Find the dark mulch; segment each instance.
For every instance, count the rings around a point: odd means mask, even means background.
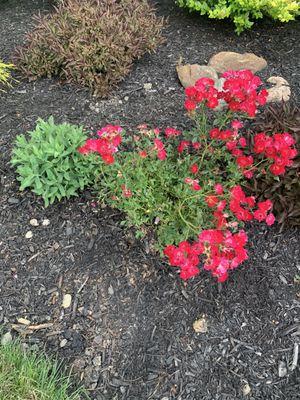
[[[96,100],[86,90],[71,86],[61,86],[58,81],[46,79],[30,83],[22,81],[0,98],[1,195],[0,202],[0,321],[8,327],[20,317],[29,319],[33,324],[53,323],[49,327],[23,336],[27,343],[46,348],[75,366],[94,399],[170,399],[195,400],[242,399],[250,389],[246,398],[260,400],[286,399],[293,400],[299,399],[300,379],[299,367],[289,370],[300,333],[300,286],[294,280],[300,269],[299,244],[299,230],[291,229],[281,232],[277,225],[270,229],[256,225],[250,229],[250,260],[232,275],[221,289],[206,273],[186,285],[178,279],[174,269],[169,268],[157,257],[149,253],[147,241],[135,241],[133,233],[120,228],[121,215],[114,210],[94,208],[92,193],[86,192],[80,197],[44,209],[41,201],[28,192],[19,194],[14,172],[9,163],[12,142],[16,135],[33,128],[37,118],[54,115],[55,119],[97,128],[108,122],[131,126],[146,122],[156,126],[176,125],[182,128],[187,122],[182,107],[182,90],[175,75],[175,65],[181,55],[188,62],[204,63],[215,53],[222,50],[251,51],[266,58],[270,64],[261,76],[280,75],[289,80],[295,97],[300,93],[298,59],[300,40],[300,24],[276,25],[267,22],[238,38],[227,24],[194,17],[176,8],[171,0],[158,2],[158,12],[170,16],[165,34],[167,41],[154,55],[146,56],[135,65],[132,72],[108,100]],[[30,27],[30,16],[38,11],[47,12],[50,8],[48,2],[40,0],[9,0],[0,4],[0,56],[8,60],[15,46],[22,43],[24,34]],[[208,333],[195,334],[192,322],[204,316],[208,324]],[[65,311],[61,305],[65,293],[72,294],[72,306]],[[32,228],[29,223],[30,218],[36,218],[41,225]],[[282,378],[278,373],[279,365],[288,369]],[[152,91],[144,91],[143,83],[152,83]],[[31,229],[34,238],[26,240],[25,235]],[[47,227],[40,223],[45,219],[50,219]]]

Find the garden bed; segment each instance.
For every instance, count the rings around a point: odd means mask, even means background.
[[[93,194],[87,191],[79,197],[44,208],[42,201],[28,191],[19,193],[14,171],[9,164],[12,144],[16,136],[34,128],[37,117],[47,118],[52,114],[57,122],[66,121],[96,130],[106,123],[117,123],[127,128],[146,123],[152,126],[185,128],[189,123],[182,106],[184,94],[175,72],[176,63],[182,56],[186,62],[205,64],[214,53],[225,50],[256,53],[268,60],[268,67],[260,74],[264,78],[278,74],[289,81],[295,100],[300,94],[298,58],[300,42],[300,28],[297,22],[283,25],[266,22],[239,37],[234,34],[231,26],[193,16],[175,7],[171,0],[157,2],[158,13],[170,17],[164,34],[167,40],[154,55],[147,55],[135,65],[133,71],[110,97],[103,100],[93,97],[87,90],[71,85],[62,86],[57,80],[44,79],[33,82],[22,81],[0,96],[0,144],[1,150],[0,223],[0,322],[20,332],[27,343],[46,349],[51,354],[57,354],[77,371],[94,399],[198,399],[217,400],[249,398],[263,400],[282,399],[297,400],[300,388],[300,367],[281,372],[291,364],[299,335],[300,286],[296,276],[300,274],[299,228],[290,228],[281,232],[277,224],[271,228],[256,224],[249,229],[249,261],[232,273],[226,283],[220,286],[205,272],[186,284],[179,280],[175,268],[171,268],[150,252],[147,240],[135,240],[133,231],[123,229],[119,224],[125,217],[115,210],[95,207]],[[22,44],[24,33],[30,29],[32,15],[39,11],[43,13],[50,9],[48,2],[40,0],[15,1],[11,0],[0,4],[0,55],[7,60],[16,45]],[[203,318],[207,323],[207,332],[197,333],[193,328],[194,321]],[[70,307],[62,308],[64,294],[72,295]],[[38,329],[31,329],[18,322],[18,318],[25,318]],[[39,226],[30,226],[30,219],[37,219]],[[30,239],[24,237],[29,230],[34,236]]]

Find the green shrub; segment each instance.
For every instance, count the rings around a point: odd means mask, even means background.
[[[163,20],[156,17],[146,0],[84,0],[66,0],[59,3],[55,12],[45,17],[38,17],[34,31],[28,35],[25,46],[17,50],[16,63],[21,71],[28,77],[32,79],[43,77],[57,76],[66,81],[84,85],[93,90],[96,95],[107,95],[112,87],[122,80],[130,70],[135,59],[141,57],[145,52],[154,50],[162,40],[160,34],[163,24]]]
[[[17,137],[11,161],[12,165],[17,166],[18,179],[21,183],[20,190],[30,187],[34,193],[43,197],[46,206],[65,197],[69,198],[70,196],[77,195],[77,191],[94,182],[95,180],[95,170],[93,161],[93,157],[88,160],[78,153],[77,149],[85,142],[86,138],[82,128],[71,125],[67,123],[56,125],[51,116],[48,121],[38,120],[35,130],[29,133],[29,140],[22,134]]]
[[[220,19],[231,18],[236,26],[236,32],[239,33],[246,29],[251,28],[253,24],[252,19],[259,19],[267,16],[282,22],[287,22],[294,19],[300,12],[300,5],[299,1],[291,0],[208,0],[176,0],[179,6],[188,8],[192,11],[198,11],[202,15],[207,15],[211,18],[216,19]]]
[[[286,173],[276,180],[266,174],[260,174],[254,178],[254,184],[248,187],[254,194],[261,198],[269,198],[273,201],[275,214],[279,223],[294,225],[300,225],[300,133],[300,108],[291,104],[285,102],[268,106],[260,116],[254,129],[258,132],[274,133],[287,131],[293,133],[296,142],[296,146],[298,153],[293,163],[289,168]]]
[[[87,399],[84,389],[72,390],[70,375],[64,375],[61,366],[55,361],[53,361],[43,355],[37,355],[29,351],[23,351],[19,343],[12,342],[4,345],[0,345],[0,400],[7,400],[80,400]]]

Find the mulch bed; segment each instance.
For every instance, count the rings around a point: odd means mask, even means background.
[[[169,125],[181,128],[189,124],[182,107],[183,93],[176,76],[175,65],[180,57],[191,63],[205,63],[213,54],[223,50],[253,52],[266,58],[269,67],[261,73],[263,78],[278,74],[289,80],[295,99],[300,92],[298,58],[300,42],[300,28],[297,22],[282,26],[267,22],[239,37],[233,33],[232,26],[196,17],[176,8],[172,0],[157,2],[158,13],[169,16],[168,25],[164,33],[167,40],[154,55],[147,55],[134,65],[133,71],[108,99],[100,100],[93,97],[87,90],[70,85],[64,86],[55,80],[45,79],[34,82],[21,81],[6,93],[0,93],[0,180],[0,321],[7,329],[14,323],[28,345],[46,349],[49,354],[57,354],[81,376],[93,399],[228,400],[247,398],[258,400],[299,399],[300,375],[299,365],[293,371],[289,369],[295,354],[300,334],[300,286],[295,277],[300,274],[299,229],[291,228],[281,232],[278,226],[268,228],[263,225],[255,225],[248,229],[250,237],[250,260],[231,275],[228,281],[220,287],[206,272],[187,284],[180,281],[174,269],[168,267],[160,258],[149,251],[149,242],[134,239],[134,231],[125,230],[119,225],[124,217],[115,210],[93,207],[94,195],[87,191],[79,197],[44,208],[42,202],[28,191],[19,193],[14,170],[8,165],[15,136],[33,128],[38,117],[54,116],[57,122],[66,121],[96,129],[109,122],[131,127],[144,123],[164,127]],[[22,43],[24,33],[30,29],[32,14],[50,10],[49,2],[41,0],[10,0],[0,4],[0,56],[8,59],[15,46]],[[26,318],[34,325],[49,324],[29,333],[17,322],[17,318]],[[208,324],[206,333],[195,333],[192,322],[204,316]],[[72,294],[72,304],[68,309],[61,308],[64,294]],[[37,228],[28,223],[34,217],[40,222]],[[34,238],[26,240],[25,235],[31,229]],[[144,90],[144,83],[152,83],[152,90]],[[44,219],[50,220],[50,225],[41,225]]]

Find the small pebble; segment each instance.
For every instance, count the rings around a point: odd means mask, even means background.
[[[28,239],[32,238],[33,236],[33,235],[32,231],[28,231],[25,235],[25,238]]]
[[[95,336],[93,341],[94,343],[99,345],[100,344],[102,343],[102,338],[99,334],[98,336]]]
[[[287,375],[288,372],[286,364],[284,361],[279,361],[278,370],[278,375],[281,379],[282,378]]]
[[[144,89],[147,90],[151,90],[152,88],[152,83],[145,83],[144,85]]]
[[[68,340],[66,339],[62,339],[60,343],[60,346],[61,348],[65,347],[68,342]]]
[[[243,384],[242,391],[244,396],[248,396],[251,392],[251,388],[249,384],[247,382],[244,386]]]
[[[16,198],[12,197],[11,198],[7,198],[9,199],[7,200],[9,204],[19,204],[20,201]]]
[[[70,307],[72,300],[72,296],[69,294],[65,294],[63,297],[62,307],[65,308],[65,309]]]
[[[108,291],[109,294],[112,295],[114,294],[114,290],[112,286],[109,286]]]
[[[95,356],[92,361],[94,366],[101,366],[102,362],[102,359],[100,355],[99,356]]]
[[[50,223],[51,222],[47,219],[44,219],[42,223],[43,226],[48,226]]]

